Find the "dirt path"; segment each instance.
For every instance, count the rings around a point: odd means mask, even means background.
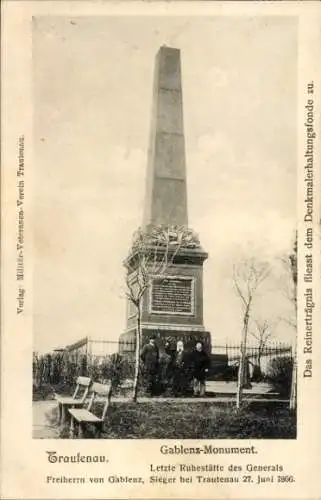
[[[44,439],[49,439],[59,438],[59,429],[56,423],[52,419],[54,411],[57,405],[55,401],[49,400],[51,401],[41,401],[33,402],[33,438]]]

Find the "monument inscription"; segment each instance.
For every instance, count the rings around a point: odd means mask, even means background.
[[[151,299],[151,311],[157,313],[182,314],[193,314],[193,299],[194,295],[193,290],[193,278],[171,277],[167,277],[165,278],[154,278],[152,282]]]

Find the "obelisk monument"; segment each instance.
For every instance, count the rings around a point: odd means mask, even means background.
[[[159,51],[156,57],[155,66],[152,111],[152,120],[150,132],[144,214],[144,225],[166,224],[173,225],[188,225],[186,173],[185,158],[185,143],[183,121],[183,110],[181,76],[180,50],[163,46]]]
[[[180,247],[174,260],[166,271],[166,276],[150,275],[150,283],[142,299],[141,308],[141,320],[143,345],[151,335],[156,335],[160,347],[168,340],[174,345],[178,340],[183,340],[188,349],[194,347],[197,340],[202,340],[209,351],[211,342],[210,334],[205,330],[203,322],[203,264],[208,255],[202,248],[196,235],[188,226],[186,165],[185,160],[185,144],[183,120],[183,106],[180,50],[162,45],[157,54],[155,64],[152,110],[152,118],[148,156],[144,212],[142,230],[145,234],[152,233],[155,228],[166,228],[173,232],[177,227],[184,230],[184,244]],[[134,305],[129,300],[127,310],[127,328],[120,338],[120,352],[133,349],[121,347],[126,343],[134,345],[137,322]],[[135,275],[135,268],[138,264],[137,254],[132,248],[126,261],[128,277]]]

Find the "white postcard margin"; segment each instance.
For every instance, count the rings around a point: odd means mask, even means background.
[[[321,406],[321,368],[318,356],[321,351],[321,339],[318,329],[320,322],[320,136],[321,86],[320,64],[321,30],[321,10],[318,2],[246,3],[203,3],[199,2],[157,3],[57,2],[8,1],[2,5],[3,20],[2,71],[3,96],[2,119],[3,126],[2,139],[3,162],[2,175],[2,262],[1,429],[1,498],[33,499],[104,498],[262,498],[319,498],[321,494],[319,463],[321,448],[320,412]],[[218,455],[206,456],[186,455],[182,456],[164,455],[160,452],[160,445],[180,446],[180,442],[168,442],[156,440],[102,440],[98,441],[60,440],[33,440],[31,436],[32,420],[31,398],[32,322],[32,218],[38,216],[32,213],[33,170],[32,147],[32,125],[31,22],[32,16],[51,15],[183,15],[258,15],[299,16],[298,133],[298,220],[299,242],[298,329],[298,434],[297,440],[231,440],[209,441],[214,446],[255,446],[257,454],[252,456]],[[264,485],[246,484],[174,484],[152,485],[107,483],[83,484],[48,484],[45,478],[50,475],[104,477],[115,474],[148,477],[150,464],[169,464],[173,462],[223,464],[282,464],[285,472],[295,478],[295,483],[276,483]],[[25,233],[24,257],[26,294],[23,314],[17,314],[18,295],[16,237],[19,157],[19,139],[24,136],[25,169],[24,173],[25,187],[24,211]],[[305,153],[307,134],[307,112],[313,108],[316,136],[314,143],[314,158],[313,221],[306,219]],[[46,452],[55,450],[60,455],[104,455],[108,457],[108,464],[51,464]],[[313,307],[313,353],[306,352],[305,326],[306,290],[312,287]],[[303,278],[308,253],[313,255],[313,284],[307,285]],[[312,228],[313,249],[304,246],[308,227]],[[196,441],[184,441],[184,447],[197,446]],[[312,370],[312,376],[304,376],[304,370]]]

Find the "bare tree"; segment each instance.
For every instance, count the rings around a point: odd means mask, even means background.
[[[131,304],[135,307],[136,317],[136,337],[135,360],[135,369],[133,395],[133,401],[137,401],[140,370],[140,359],[142,339],[142,328],[141,324],[142,302],[145,295],[152,281],[153,277],[165,278],[168,271],[174,263],[179,251],[183,248],[195,248],[200,246],[198,238],[191,230],[184,226],[157,225],[144,230],[140,229],[134,234],[132,249],[130,254],[124,264],[127,270],[126,282],[127,288],[126,295]]]
[[[256,329],[254,333],[252,330],[249,331],[250,335],[256,339],[258,346],[258,352],[256,360],[260,376],[262,372],[261,369],[261,358],[268,341],[272,335],[271,328],[270,324],[269,324],[268,320],[264,319],[265,320],[254,320],[254,324]]]
[[[297,307],[296,303],[297,299],[296,290],[296,276],[293,275],[292,258],[295,254],[291,254],[286,256],[282,256],[280,260],[282,267],[281,273],[279,277],[278,282],[282,295],[286,298],[288,302],[291,306],[291,310],[287,312],[287,314],[280,317],[279,319],[284,322],[294,330],[298,329],[297,328]]]
[[[289,314],[280,318],[283,321],[289,325],[293,329],[295,338],[293,353],[291,389],[290,394],[290,402],[289,404],[291,412],[296,409],[297,400],[296,396],[297,390],[297,240],[298,236],[296,231],[292,252],[280,258],[284,272],[283,275],[279,281],[281,290],[284,296],[291,305],[291,310]]]
[[[269,265],[264,262],[259,262],[253,258],[233,266],[233,282],[237,293],[241,300],[243,308],[243,324],[240,359],[237,390],[236,404],[237,408],[240,408],[242,396],[242,391],[244,383],[244,379],[246,366],[246,351],[249,322],[252,307],[253,299],[259,287],[267,277],[270,271]]]
[[[290,398],[290,410],[292,411],[296,409],[297,399],[297,344],[297,232],[296,237],[294,242],[293,251],[289,256],[289,259],[291,267],[291,272],[293,283],[293,299],[295,319],[295,340],[293,358],[292,376]]]

